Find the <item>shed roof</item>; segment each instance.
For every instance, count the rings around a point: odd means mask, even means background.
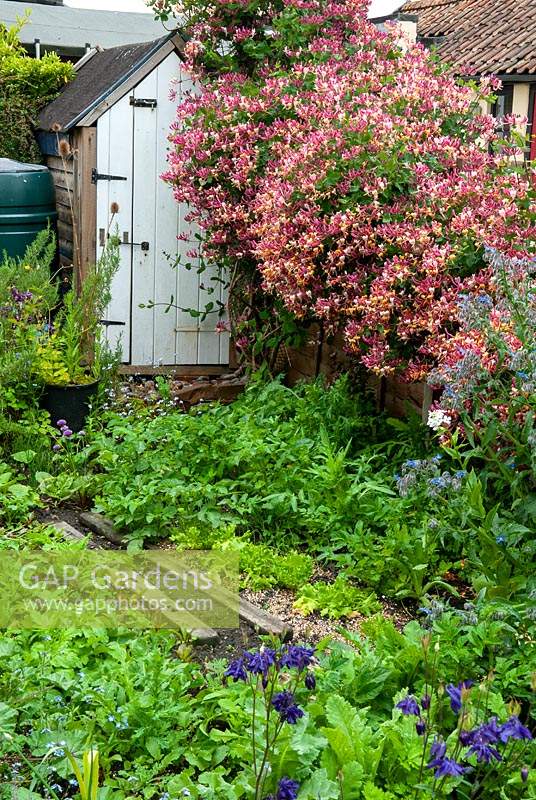
[[[536,0],[408,0],[401,10],[418,16],[418,36],[425,39],[437,39],[438,53],[442,60],[450,63],[459,74],[523,74],[536,75]]]
[[[71,50],[84,52],[87,43],[93,46],[99,45],[105,48],[154,40],[163,33],[162,24],[154,20],[152,14],[83,9],[66,6],[46,5],[29,2],[22,3],[17,0],[0,0],[0,22],[5,23],[8,27],[16,23],[17,17],[21,17],[27,8],[31,11],[30,19],[21,32],[20,39],[24,45],[32,45],[36,38],[40,40],[42,46],[63,52]]]
[[[118,88],[125,84],[160,50],[164,51],[164,47],[175,35],[169,34],[154,41],[123,46],[96,52],[90,57],[84,58],[74,80],[65,86],[57,98],[44,107],[39,116],[38,128],[47,132],[57,125],[65,132],[72,128]]]

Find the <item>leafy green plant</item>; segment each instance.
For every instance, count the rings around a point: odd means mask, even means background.
[[[7,29],[5,24],[0,23],[0,126],[2,130],[2,136],[0,144],[0,157],[16,159],[25,162],[41,162],[42,157],[33,134],[34,126],[40,108],[55,97],[60,90],[75,74],[71,63],[62,61],[55,52],[46,52],[41,59],[32,58],[27,54],[19,40],[20,31],[29,18],[28,15],[21,17],[17,25]]]
[[[72,752],[67,751],[67,756],[71,764],[77,782],[81,800],[97,800],[99,788],[99,751],[93,748],[91,748],[83,753],[81,768]]]
[[[76,540],[66,539],[64,532],[57,528],[52,524],[46,524],[32,521],[29,523],[17,525],[11,522],[8,529],[0,529],[0,550],[14,550],[18,551],[27,550],[53,551],[72,550],[82,550],[87,546],[84,539]]]
[[[39,495],[25,482],[21,482],[18,477],[7,465],[0,462],[0,523],[9,524],[16,522],[24,521],[28,516],[31,510],[37,508],[40,504]]]
[[[355,463],[351,455],[373,438],[380,424],[368,414],[369,401],[353,398],[347,380],[341,380],[328,390],[319,383],[291,390],[276,382],[265,384],[255,382],[233,405],[208,407],[186,414],[170,414],[150,420],[128,421],[118,415],[109,415],[106,431],[96,435],[90,447],[97,467],[106,472],[106,492],[96,498],[96,507],[109,515],[120,528],[126,528],[137,537],[163,536],[180,526],[193,524],[218,528],[233,523],[239,532],[247,531],[282,550],[309,541],[313,546],[330,538],[336,529],[353,529],[358,500],[366,512],[377,513],[378,494],[393,495],[393,490],[381,482],[373,457],[364,457]]]
[[[113,277],[119,266],[119,238],[114,235],[109,237],[97,262],[88,272],[80,286],[69,291],[64,297],[62,306],[55,318],[53,328],[48,330],[48,335],[42,337],[38,346],[36,372],[40,379],[45,384],[61,386],[90,383],[100,377],[103,364],[108,360],[108,347],[100,323],[111,297],[111,285]]]
[[[367,616],[381,610],[381,606],[374,594],[369,591],[357,588],[340,574],[333,583],[316,582],[302,587],[294,604],[295,608],[305,615],[318,611],[323,616],[338,619],[359,614]]]
[[[219,549],[237,551],[239,555],[239,566],[242,578],[242,586],[256,591],[276,586],[296,590],[309,580],[313,571],[313,559],[309,555],[296,552],[292,550],[282,555],[277,553],[267,545],[253,543],[243,539],[232,539],[222,543]]]

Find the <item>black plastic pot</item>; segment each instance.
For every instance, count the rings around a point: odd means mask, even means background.
[[[77,432],[83,429],[89,410],[89,405],[98,388],[99,382],[98,380],[89,384],[61,386],[47,385],[42,400],[42,406],[51,414],[51,423],[55,426],[58,420],[65,419],[72,432]]]

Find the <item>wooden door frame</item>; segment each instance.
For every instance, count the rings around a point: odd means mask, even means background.
[[[532,161],[536,161],[536,83],[532,83],[530,89],[529,112],[529,121],[530,143],[529,156]]]

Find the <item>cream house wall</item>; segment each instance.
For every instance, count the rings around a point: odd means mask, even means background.
[[[516,83],[514,85],[512,114],[524,117],[528,117],[530,104],[530,84],[526,83]],[[518,126],[520,131],[526,136],[527,130],[527,124]]]

